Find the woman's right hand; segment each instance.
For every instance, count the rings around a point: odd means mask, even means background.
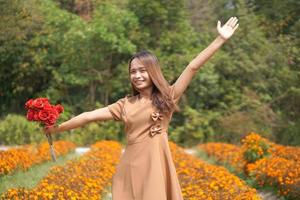
[[[58,126],[56,125],[48,127],[44,127],[43,131],[45,135],[48,134],[53,134],[58,132]]]

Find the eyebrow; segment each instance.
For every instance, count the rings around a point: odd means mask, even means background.
[[[130,72],[131,70],[140,69],[144,69],[145,68],[146,70],[146,67],[142,66],[139,67],[131,69],[133,68],[130,68]]]

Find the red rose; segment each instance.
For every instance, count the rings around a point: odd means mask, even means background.
[[[34,111],[34,118],[33,116],[34,121],[39,121],[39,117],[38,112]]]
[[[46,127],[50,127],[54,125],[49,121],[48,120],[44,122],[44,124]]]
[[[48,103],[49,105],[49,102],[48,98],[39,98],[43,103],[47,104]]]
[[[52,105],[51,108],[52,106],[51,113],[54,114],[57,118],[59,114],[57,110],[56,111],[56,107]]]
[[[44,104],[43,110],[44,109],[51,110],[52,108],[52,106],[48,103]]]
[[[63,109],[62,105],[59,104],[55,106],[55,107],[59,114],[63,112],[64,111],[64,107]]]
[[[34,119],[34,111],[33,110],[29,110],[27,114],[27,118],[28,120],[33,121]]]
[[[44,101],[38,98],[38,99],[33,100],[33,104],[32,102],[33,107],[40,109],[42,109],[44,105]]]
[[[43,121],[47,120],[49,116],[50,113],[49,110],[45,109],[41,110],[38,112],[39,119]]]
[[[50,114],[48,118],[49,122],[54,124],[56,122],[57,116],[55,114],[51,113]]]
[[[28,109],[32,108],[32,105],[33,99],[28,100],[25,104],[25,108]]]
[[[47,120],[45,121],[44,122],[46,126],[51,126],[55,124],[57,119],[57,118],[54,114],[50,113]]]

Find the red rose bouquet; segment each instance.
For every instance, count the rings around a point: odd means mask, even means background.
[[[64,110],[63,106],[59,104],[57,105],[52,105],[50,104],[48,99],[46,98],[35,98],[37,99],[32,99],[28,100],[25,104],[25,108],[27,109],[27,113],[26,118],[30,121],[36,121],[41,123],[44,127],[48,128],[54,125],[55,125],[60,113],[62,113]],[[50,146],[50,150],[51,154],[53,160],[56,161],[56,159],[53,146],[52,138],[51,134],[46,134]]]

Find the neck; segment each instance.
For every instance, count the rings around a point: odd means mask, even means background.
[[[148,88],[150,89],[145,89],[141,91],[139,91],[139,98],[142,99],[140,98],[146,99],[150,99],[152,95],[152,88]]]

